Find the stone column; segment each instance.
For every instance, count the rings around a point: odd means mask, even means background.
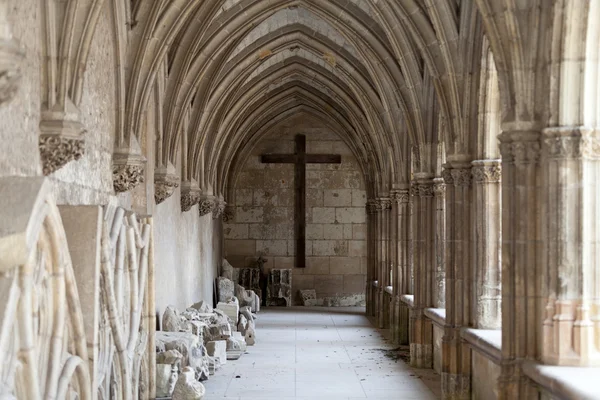
[[[412,242],[410,241],[411,223],[410,194],[410,189],[397,189],[392,194],[392,213],[394,217],[391,222],[395,236],[391,242],[395,252],[396,264],[394,279],[394,296],[393,300],[394,310],[394,317],[392,327],[393,339],[395,343],[407,345],[409,342],[409,333],[408,329],[409,321],[409,317],[408,308],[402,305],[401,298],[402,295],[412,293],[411,281],[411,250]]]
[[[443,178],[436,178],[433,180],[434,186],[435,210],[435,266],[433,280],[433,307],[438,308],[445,308],[445,256],[445,237],[446,233],[445,216],[445,184]]]
[[[392,283],[393,291],[391,303],[390,318],[390,326],[392,341],[397,344],[399,334],[398,330],[399,326],[400,290],[401,281],[400,276],[401,272],[399,259],[400,255],[399,232],[400,228],[399,223],[399,200],[398,202],[399,191],[396,189],[391,191],[390,195],[391,201],[391,207],[389,223],[389,246],[390,262],[392,270]]]
[[[502,160],[502,323],[502,357],[504,362],[498,384],[499,399],[538,398],[537,390],[526,383],[527,379],[521,372],[520,362],[525,359],[537,359],[539,354],[538,343],[542,343],[542,330],[540,325],[543,317],[539,299],[538,279],[543,280],[544,272],[540,260],[543,256],[543,246],[540,223],[541,215],[546,215],[540,207],[542,195],[541,176],[539,169],[540,149],[539,133],[535,131],[503,132],[499,137]]]
[[[545,200],[546,221],[543,234],[545,243],[543,254],[547,256],[547,273],[538,275],[538,284],[548,283],[547,293],[544,293],[545,318],[543,324],[543,360],[546,364],[570,366],[600,366],[600,275],[599,271],[600,255],[598,241],[600,237],[600,136],[597,132],[582,127],[546,128],[542,134],[544,157],[543,171],[547,187]]]
[[[390,198],[386,197],[380,197],[376,199],[376,204],[378,227],[378,279],[379,283],[378,288],[378,299],[379,307],[377,313],[377,319],[379,328],[383,329],[389,327],[389,303],[386,298],[385,288],[390,285],[390,269],[388,249],[389,233],[389,224],[391,204]]]
[[[472,287],[474,288],[472,326],[479,329],[501,329],[501,229],[501,167],[500,160],[478,160],[471,163],[474,181],[473,190],[473,216],[474,220],[473,243],[473,252],[474,258],[472,264],[474,271]]]
[[[446,290],[446,324],[442,341],[443,354],[442,367],[442,385],[443,399],[470,399],[470,369],[471,359],[470,348],[462,342],[460,331],[461,327],[470,326],[471,304],[470,297],[472,292],[470,260],[471,252],[471,166],[467,156],[448,157],[449,161],[445,166],[444,177],[447,186],[453,185],[453,189],[447,194],[446,201],[447,225],[446,256],[447,279]]]
[[[376,214],[375,204],[373,199],[369,199],[366,204],[367,218],[367,285],[366,289],[367,307],[367,315],[374,316],[377,309],[376,305],[377,295],[373,282],[377,279],[377,264],[376,257],[377,241],[376,220],[377,212]]]
[[[424,315],[424,309],[432,306],[432,297],[433,273],[435,262],[435,207],[433,187],[433,175],[428,173],[415,173],[415,182],[413,190],[415,204],[414,215],[415,228],[413,241],[415,269],[414,278],[414,308],[410,312],[410,317],[412,324],[412,331],[410,347],[411,361],[411,366],[419,368],[431,368],[433,356],[432,349],[432,321]]]

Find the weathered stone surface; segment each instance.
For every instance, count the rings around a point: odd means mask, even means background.
[[[185,367],[179,376],[173,393],[172,400],[202,400],[206,392],[204,385],[196,380],[194,371],[191,368]]]
[[[281,270],[277,269],[272,269],[269,274],[267,286],[267,306],[292,306],[292,269]]]
[[[316,295],[316,291],[313,289],[310,289],[306,290],[300,290],[300,296],[304,306],[312,306],[316,305],[317,296]]]
[[[193,304],[191,307],[202,313],[212,313],[212,308],[208,303],[204,301],[200,301],[200,302]]]
[[[170,397],[172,394],[178,377],[181,364],[183,357],[179,351],[175,350],[169,350],[156,355],[156,393],[157,397]]]
[[[211,341],[206,344],[206,348],[209,356],[214,357],[219,361],[220,365],[226,364],[227,358],[227,340],[218,340],[216,341]]]
[[[247,290],[242,286],[236,283],[235,286],[235,295],[239,301],[240,307],[246,306],[250,306],[255,311],[257,307],[255,303],[256,301],[256,297],[254,291],[250,290]]]
[[[234,283],[232,280],[222,277],[217,277],[218,302],[227,302],[231,298],[235,296],[235,288]]]
[[[262,293],[260,285],[260,270],[256,268],[241,268],[239,274],[239,284],[248,290],[252,290],[260,297],[261,292]]]
[[[156,368],[156,393],[157,397],[171,397],[177,381],[179,373],[179,367],[176,365],[167,364],[163,364],[157,363]]]
[[[192,364],[197,365],[198,361],[197,358],[202,356],[202,351],[198,352],[202,344],[197,336],[186,332],[169,332],[157,331],[155,340],[158,346],[164,347],[165,351],[176,350],[182,355],[182,360],[181,364],[183,368]]]
[[[237,298],[233,297],[230,297],[228,302],[219,302],[217,305],[217,309],[223,311],[231,320],[233,326],[237,326],[239,311],[240,310]]]
[[[223,258],[222,261],[222,266],[221,277],[234,281],[233,274],[233,267],[227,260]]]
[[[179,332],[183,321],[177,309],[172,306],[168,306],[163,314],[162,323],[162,327],[163,331],[174,332]]]

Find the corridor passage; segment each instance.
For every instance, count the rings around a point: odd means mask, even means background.
[[[385,339],[387,331],[375,329],[364,313],[364,308],[320,308],[294,307],[290,308],[265,308],[258,315],[256,345],[248,348],[248,353],[236,361],[230,361],[205,383],[207,400],[219,399],[258,400],[268,399],[277,400],[334,400],[365,399],[396,400],[407,399],[432,400],[440,398],[433,390],[439,391],[439,377],[430,370],[414,370],[398,358],[399,350]]]

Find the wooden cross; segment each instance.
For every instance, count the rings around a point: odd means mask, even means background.
[[[341,164],[341,155],[331,154],[306,154],[306,139],[305,135],[296,135],[295,139],[296,149],[295,154],[268,154],[260,156],[262,163],[291,163],[295,165],[295,224],[296,246],[296,268],[305,268],[305,244],[306,218],[305,214],[306,204],[306,163],[324,163]]]

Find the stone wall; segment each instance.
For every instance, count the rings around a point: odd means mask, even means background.
[[[266,136],[253,150],[241,172],[235,188],[235,219],[224,225],[225,249],[226,256],[234,267],[249,266],[262,253],[267,260],[266,268],[293,268],[293,289],[296,303],[298,302],[297,291],[301,289],[315,289],[319,298],[336,298],[359,294],[358,298],[364,298],[366,275],[366,217],[365,208],[366,198],[364,184],[356,159],[347,145],[335,134],[324,128],[293,120],[276,133]],[[290,164],[261,164],[259,155],[269,153],[295,153],[294,136],[299,133],[306,135],[308,153],[342,154],[342,164],[307,164],[306,183],[306,269],[295,268],[294,210],[294,166]]]
[[[155,256],[156,274],[156,309],[161,317],[166,306],[172,305],[179,309],[184,309],[201,299],[213,304],[213,283],[217,275],[217,268],[220,258],[219,249],[213,241],[213,232],[218,229],[218,220],[213,220],[212,215],[206,215],[200,218],[198,214],[198,204],[191,208],[188,212],[182,213],[180,207],[180,192],[178,188],[171,197],[155,207],[154,219],[156,252]]]

